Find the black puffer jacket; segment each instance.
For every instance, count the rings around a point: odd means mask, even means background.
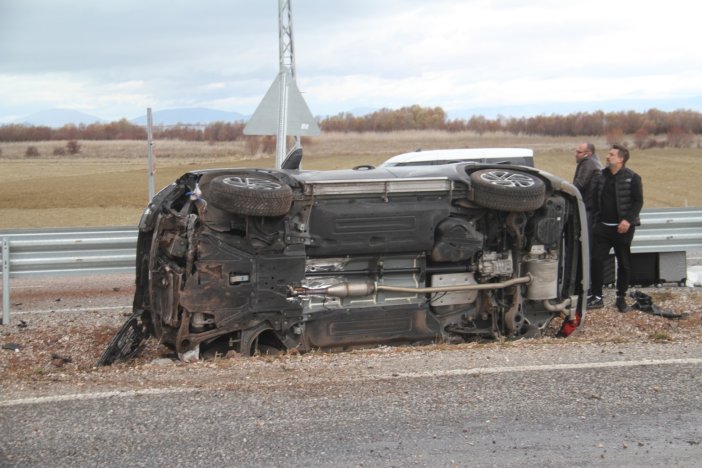
[[[631,225],[636,226],[640,225],[640,214],[643,204],[643,190],[641,177],[632,170],[624,166],[613,176],[607,167],[601,171],[601,176],[597,181],[595,203],[595,214],[594,221],[597,222],[601,221],[602,204],[603,202],[602,197],[603,189],[607,179],[613,177],[615,180],[616,202],[616,208],[619,221],[623,220],[627,220]]]

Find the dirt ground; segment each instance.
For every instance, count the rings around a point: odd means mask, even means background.
[[[242,357],[233,353],[210,360],[187,364],[178,361],[170,350],[150,338],[140,356],[128,362],[100,368],[95,367],[96,362],[110,340],[129,314],[128,307],[110,307],[93,310],[83,297],[81,311],[65,309],[58,303],[42,313],[17,313],[9,325],[0,325],[0,392],[4,399],[25,395],[29,392],[34,395],[50,395],[59,389],[64,392],[109,391],[116,389],[138,389],[145,385],[156,388],[204,385],[198,372],[204,368],[215,368],[223,372],[237,372],[264,364],[273,364],[276,372],[302,357],[296,353],[277,356]],[[555,320],[542,338],[514,341],[482,341],[455,345],[439,344],[420,346],[377,347],[356,352],[393,354],[397,355],[474,350],[492,350],[502,347],[553,347],[555,351],[564,344],[577,343],[605,345],[609,343],[698,343],[702,341],[702,288],[664,287],[640,289],[653,297],[654,304],[683,316],[677,319],[662,318],[633,309],[626,313],[619,313],[614,306],[614,291],[608,290],[605,297],[606,308],[588,312],[584,326],[569,338],[555,338],[561,321]],[[307,360],[326,360],[330,354],[312,352],[303,357]],[[81,299],[69,292],[63,298],[64,305]],[[130,290],[115,289],[114,294],[130,294]],[[336,359],[343,359],[343,352]]]

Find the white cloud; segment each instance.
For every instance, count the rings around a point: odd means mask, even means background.
[[[499,0],[453,1],[388,0],[345,3],[316,0],[295,0],[293,11],[298,82],[314,114],[332,114],[357,107],[397,107],[416,103],[450,109],[572,102],[702,97],[702,54],[698,46],[696,4],[690,0],[670,0],[664,4],[629,0],[593,0],[585,2]],[[145,108],[200,106],[252,113],[278,71],[277,7],[275,1],[245,0],[205,0],[201,2],[123,0],[119,2],[97,2],[89,0],[4,0],[0,5],[0,120],[52,107],[86,109],[105,119],[141,115]]]
[[[76,80],[72,80],[61,74],[43,74],[41,75],[0,75],[0,102],[10,105],[48,103],[54,106],[59,106],[71,96],[81,96],[86,83]]]

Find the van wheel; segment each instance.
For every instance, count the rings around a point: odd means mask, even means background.
[[[291,188],[274,179],[259,175],[254,176],[240,175],[230,175],[215,177],[210,183],[208,200],[215,206],[229,213],[256,216],[282,216],[289,211],[293,197]]]
[[[536,210],[542,206],[545,200],[546,189],[545,184],[540,178],[524,172],[507,169],[486,169],[473,172],[470,176],[473,190],[473,202],[482,207],[504,211],[513,211],[520,212]]]

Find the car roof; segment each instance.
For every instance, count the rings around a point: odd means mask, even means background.
[[[421,150],[401,154],[390,158],[381,164],[381,166],[391,166],[399,164],[427,162],[434,161],[456,161],[485,160],[511,158],[520,157],[533,158],[533,150],[526,148],[463,148],[465,149]]]

